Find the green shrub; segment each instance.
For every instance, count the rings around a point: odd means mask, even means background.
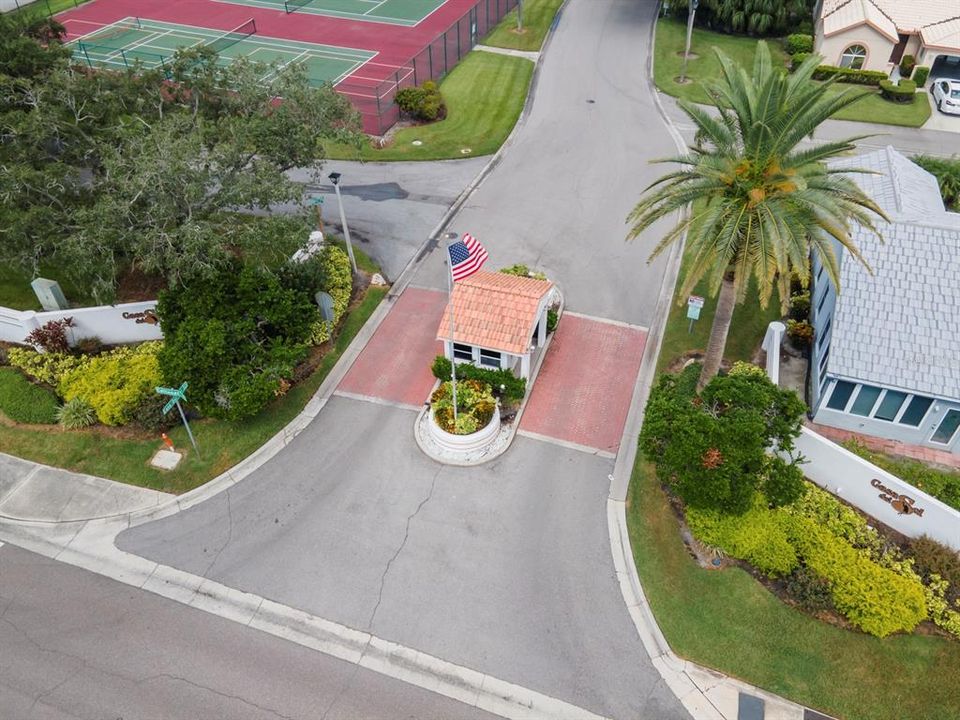
[[[814,39],[810,34],[795,33],[788,35],[785,39],[785,50],[788,55],[794,55],[798,53],[812,53],[814,45]]]
[[[853,547],[864,550],[872,557],[877,558],[883,550],[884,542],[879,533],[871,527],[865,517],[826,491],[809,483],[807,490],[801,498],[788,509],[790,513],[813,521],[836,536],[843,539]]]
[[[861,444],[854,442],[846,442],[843,447],[895,475],[910,484],[956,509],[960,510],[960,473],[929,467],[915,460],[898,458],[871,451]]]
[[[751,363],[744,361],[736,361],[727,374],[733,376],[752,377],[758,379],[767,379],[767,373],[763,368]]]
[[[912,78],[918,87],[924,87],[930,72],[930,68],[926,66],[917,66],[914,70]]]
[[[913,72],[916,65],[916,60],[913,54],[907,54],[903,55],[899,65],[899,68],[902,78],[909,78]]]
[[[58,408],[57,413],[57,421],[66,429],[80,429],[93,425],[97,420],[96,412],[90,404],[80,397],[75,397]]]
[[[911,159],[936,177],[938,181],[943,200],[948,209],[960,209],[960,158],[954,156],[950,158],[944,158],[922,155]]]
[[[799,347],[809,347],[812,343],[815,333],[813,326],[808,321],[804,320],[798,321],[791,318],[787,320],[787,334]]]
[[[546,280],[547,278],[544,273],[540,272],[531,271],[527,265],[523,264],[515,264],[511,266],[502,268],[498,272],[515,276],[528,277],[540,280]]]
[[[901,79],[898,84],[894,84],[891,80],[887,79],[880,82],[881,95],[888,100],[899,103],[909,103],[913,102],[916,96],[916,84],[913,80]]]
[[[347,252],[327,243],[321,251],[303,263],[297,264],[303,266],[293,272],[299,275],[296,281],[289,278],[284,278],[284,285],[293,289],[299,289],[313,301],[316,291],[321,289],[332,297],[334,308],[334,317],[333,328],[337,325],[349,307],[353,286],[352,269]],[[329,323],[318,318],[311,327],[310,344],[318,345],[330,339],[331,335]],[[304,284],[304,278],[310,278],[309,284]]]
[[[457,367],[457,380],[477,380],[490,386],[495,396],[500,397],[512,402],[519,402],[524,399],[526,388],[526,380],[517,377],[508,369],[498,369],[479,368],[471,364],[459,363]],[[432,372],[435,378],[444,382],[451,380],[451,361],[442,355],[436,357],[432,365]]]
[[[729,555],[747,562],[770,577],[778,577],[790,574],[798,566],[798,559],[785,531],[781,511],[766,508],[762,499],[758,496],[753,507],[742,515],[726,515],[713,510],[701,510],[691,507],[687,509],[686,517],[689,527],[698,540],[707,544],[719,547]]]
[[[828,80],[836,77],[836,82],[855,84],[874,86],[879,86],[881,81],[888,80],[887,73],[881,71],[859,70],[826,65],[820,65],[816,69],[813,75],[813,79],[820,80]]]
[[[318,312],[313,300],[301,291],[284,287],[277,275],[258,265],[243,265],[236,261],[213,276],[161,294],[156,308],[164,329],[165,341],[159,357],[163,379],[172,386],[189,380],[188,400],[206,414],[233,420],[251,416],[283,391],[296,366],[307,355],[307,342],[318,319]]]
[[[402,112],[416,119],[424,121],[432,121],[442,118],[445,114],[445,106],[438,85],[432,81],[426,81],[421,86],[404,88],[397,91],[395,97],[395,101]]]
[[[786,524],[790,541],[807,567],[830,583],[831,595],[835,607],[855,626],[872,635],[884,637],[897,632],[910,632],[927,617],[927,608],[922,585],[879,565],[822,526],[811,520],[795,516],[792,522]]]
[[[556,329],[559,322],[559,313],[557,309],[553,308],[549,308],[547,312],[547,333],[553,333]]]
[[[788,593],[799,603],[801,607],[809,612],[816,612],[833,608],[829,583],[810,569],[804,566],[799,566],[786,580],[785,586]]]
[[[154,393],[154,388],[162,383],[158,355],[162,346],[162,342],[148,342],[135,347],[122,347],[90,359],[83,365],[65,374],[59,382],[59,392],[67,402],[79,398],[92,405],[101,424],[114,426],[126,424],[130,419],[131,414],[144,398]]]
[[[454,421],[452,382],[444,382],[432,393],[430,401],[436,423],[447,432],[457,434],[469,434],[486,426],[494,415],[496,404],[490,385],[476,380],[458,380],[456,404],[457,417]]]
[[[8,352],[8,358],[10,365],[19,369],[32,378],[56,388],[65,374],[82,366],[88,362],[90,358],[58,353],[40,353],[32,349],[20,348],[11,348]]]
[[[0,371],[0,411],[11,420],[21,423],[40,424],[52,424],[56,422],[57,402],[53,393],[43,387],[30,383],[21,372],[12,368],[2,367]]]
[[[809,292],[804,292],[791,296],[789,303],[789,314],[790,318],[796,321],[809,321],[811,302]]]
[[[791,55],[791,70],[795,70],[805,61],[809,58],[811,53],[807,52],[799,52]]]
[[[659,476],[690,506],[733,514],[746,512],[751,506],[758,491],[768,484],[775,486],[780,497],[802,493],[802,487],[794,492],[786,491],[785,485],[803,483],[800,474],[788,469],[797,461],[774,463],[766,451],[774,443],[788,455],[794,451],[794,440],[799,434],[804,405],[795,392],[779,389],[765,377],[738,373],[716,376],[697,398],[695,390],[699,367],[693,365],[678,375],[663,375],[651,394],[646,410],[640,441],[644,454],[655,463]]]
[[[915,568],[921,576],[928,579],[934,575],[938,576],[949,584],[955,595],[960,595],[960,554],[950,548],[945,546],[926,536],[922,536],[911,541],[909,547],[909,554],[914,559]]]
[[[143,397],[138,405],[130,412],[129,419],[130,423],[137,426],[146,431],[153,433],[160,433],[170,428],[179,421],[179,415],[174,409],[165,414],[162,412],[165,402],[168,398],[155,393]]]

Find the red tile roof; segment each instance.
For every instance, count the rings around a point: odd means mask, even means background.
[[[455,325],[454,338],[456,342],[519,355],[528,352],[541,300],[553,287],[553,282],[495,272],[479,271],[469,277],[456,283],[453,292],[453,300]],[[450,338],[450,304],[448,303],[437,332],[437,339],[445,340]]]

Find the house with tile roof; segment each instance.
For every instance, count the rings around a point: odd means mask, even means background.
[[[815,10],[815,51],[823,55],[827,64],[847,67],[890,72],[898,65],[904,55],[913,55],[918,65],[931,66],[931,78],[946,77],[960,77],[960,0],[820,0]]]
[[[443,342],[445,356],[455,362],[465,362],[492,369],[509,369],[522,378],[529,378],[532,356],[536,349],[545,346],[547,330],[547,315],[554,293],[554,285],[551,281],[481,270],[455,283],[452,294],[437,331],[437,339]]]
[[[833,163],[833,167],[868,170],[870,174],[850,173],[850,177],[881,206],[892,221],[878,225],[884,240],[860,228],[852,236],[869,266],[869,270],[836,245],[840,267],[840,291],[839,296],[815,257],[812,266],[811,319],[815,332],[811,353],[808,392],[812,416],[816,423],[960,454],[960,301],[960,214],[945,210],[935,177],[889,146],[878,151]]]

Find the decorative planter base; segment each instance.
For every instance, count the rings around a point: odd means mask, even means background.
[[[434,460],[445,464],[469,466],[479,464],[490,460],[500,455],[509,445],[512,425],[502,425],[498,406],[491,420],[487,425],[476,432],[466,435],[451,434],[441,429],[434,420],[432,410],[424,409],[418,417],[414,429],[417,442],[422,451]]]

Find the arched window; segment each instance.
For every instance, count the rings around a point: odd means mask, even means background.
[[[862,68],[866,58],[867,52],[865,47],[858,44],[849,46],[845,49],[840,58],[839,67],[855,69],[857,70]]]

